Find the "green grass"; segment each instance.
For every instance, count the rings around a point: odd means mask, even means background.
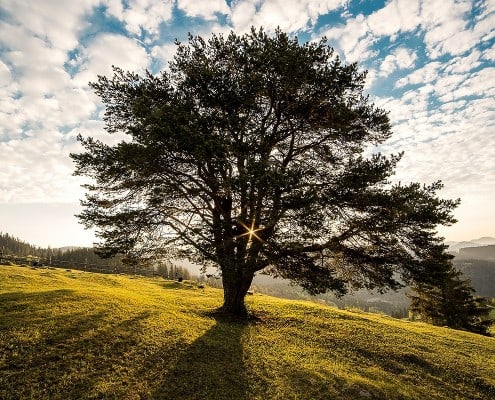
[[[0,399],[333,399],[495,399],[495,339],[453,330],[397,320],[379,315],[339,310],[307,302],[283,300],[260,295],[248,296],[248,308],[258,317],[246,323],[217,319],[212,311],[221,304],[222,292],[213,288],[197,289],[194,285],[156,279],[69,271],[0,266]]]

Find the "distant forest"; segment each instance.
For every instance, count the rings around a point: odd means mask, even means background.
[[[85,263],[102,266],[103,265],[109,265],[114,266],[122,264],[120,257],[116,257],[109,259],[102,259],[96,254],[92,248],[77,247],[55,248],[44,248],[36,247],[10,235],[5,233],[0,233],[0,251],[2,251],[4,255],[12,255],[22,257],[30,256],[67,262]]]
[[[41,253],[44,252],[50,251],[50,249],[43,249],[36,247],[10,235],[6,233],[0,233],[0,250],[5,254],[11,254],[21,256],[28,256],[28,255],[44,257],[46,253]]]
[[[75,269],[82,269],[81,266],[90,266],[102,272],[129,272],[136,271],[136,269],[122,268],[122,257],[115,257],[107,259],[103,259],[96,254],[93,248],[80,247],[46,248],[41,248],[34,246],[8,234],[4,233],[0,233],[0,252],[1,256],[29,257],[29,256],[42,259],[45,262],[55,265],[71,267]],[[187,269],[170,262],[163,262],[158,265],[144,269],[141,267],[140,272],[151,271],[165,278],[174,279],[191,279],[191,274]]]

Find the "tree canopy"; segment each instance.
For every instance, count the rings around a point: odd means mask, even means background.
[[[372,153],[372,146],[382,143],[392,135],[388,112],[375,106],[364,93],[365,73],[355,64],[344,64],[325,41],[302,43],[279,30],[272,35],[253,29],[247,34],[212,35],[208,40],[191,36],[186,44],[177,43],[177,52],[168,69],[155,76],[149,72],[141,75],[115,68],[113,77],[100,76],[91,86],[106,106],[104,119],[108,133],[126,133],[127,138],[114,146],[92,138],[79,138],[86,151],[71,155],[76,163],[76,174],[92,177],[80,219],[88,226],[94,226],[101,241],[99,247],[103,254],[123,253],[132,258],[171,254],[218,266],[222,275],[224,291],[224,311],[245,314],[244,297],[256,272],[263,271],[292,280],[313,294],[331,290],[341,295],[351,288],[397,288],[413,280],[420,281],[428,272],[427,255],[434,249],[443,249],[442,239],[436,236],[436,225],[455,223],[451,213],[458,201],[440,199],[436,194],[442,184],[391,184],[390,179],[401,156]]]

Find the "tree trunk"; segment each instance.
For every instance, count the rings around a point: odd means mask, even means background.
[[[226,313],[241,317],[247,317],[247,310],[244,301],[246,295],[252,282],[254,274],[245,274],[238,276],[227,274],[222,275],[223,288],[224,292],[224,302],[221,310]]]

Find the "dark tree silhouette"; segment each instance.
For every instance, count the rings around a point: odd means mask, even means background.
[[[460,329],[486,335],[492,322],[488,318],[490,310],[487,298],[474,297],[474,291],[469,280],[463,279],[461,272],[455,269],[451,261],[453,256],[442,251],[433,252],[424,262],[429,264],[429,274],[422,279],[413,282],[412,287],[415,293],[407,295],[411,298],[410,311],[422,320],[432,324],[441,326],[445,325],[455,329]]]
[[[298,283],[312,294],[331,290],[341,295],[351,287],[396,288],[427,273],[423,260],[432,249],[443,248],[441,239],[436,237],[435,226],[454,222],[451,212],[458,202],[439,199],[436,194],[442,184],[391,184],[388,180],[401,156],[367,155],[372,146],[383,142],[392,135],[387,113],[373,105],[363,93],[365,74],[354,64],[344,65],[325,41],[301,44],[280,31],[271,36],[253,29],[248,35],[214,35],[208,40],[191,36],[187,44],[179,44],[169,70],[155,76],[148,72],[142,76],[115,68],[113,78],[100,76],[91,86],[106,105],[105,122],[108,133],[124,132],[129,138],[112,146],[91,138],[79,138],[86,151],[72,156],[77,165],[76,174],[93,178],[79,220],[97,228],[100,252],[109,255],[122,252],[130,257],[160,256],[167,252],[217,265],[221,272],[224,290],[224,312],[246,314],[244,298],[255,273],[262,270]]]

